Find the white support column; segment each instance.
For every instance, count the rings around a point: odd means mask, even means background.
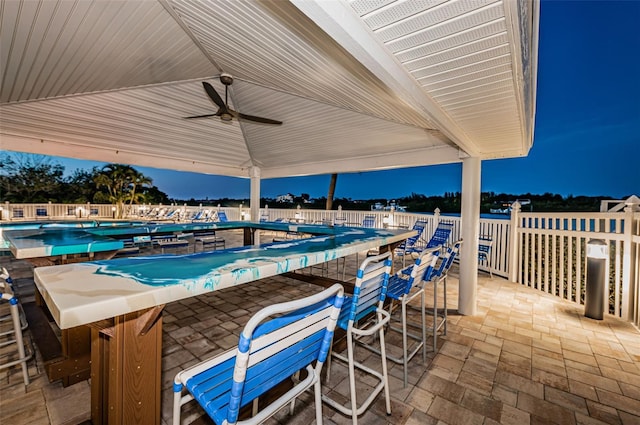
[[[635,304],[639,298],[635,292],[635,288],[633,284],[633,279],[636,274],[634,261],[635,255],[635,245],[633,244],[634,226],[633,227],[635,211],[640,208],[640,199],[634,195],[628,198],[625,202],[624,214],[625,214],[624,223],[623,250],[624,254],[622,260],[623,271],[622,280],[622,295],[621,318],[626,321],[633,321],[634,308],[638,308]]]
[[[252,221],[257,222],[260,220],[260,185],[261,181],[260,174],[260,168],[254,166],[249,169],[250,183],[250,213]],[[259,246],[260,242],[260,232],[256,231],[254,235],[254,244]]]
[[[481,184],[481,160],[477,157],[468,157],[463,159],[462,178],[461,221],[461,236],[463,240],[461,250],[458,305],[459,313],[465,315],[475,315],[477,310],[478,249]]]
[[[518,282],[519,276],[519,264],[520,246],[518,242],[519,241],[518,230],[520,219],[519,215],[521,207],[519,202],[515,201],[511,206],[510,228],[509,241],[509,252],[508,256],[509,266],[509,280],[512,282]]]

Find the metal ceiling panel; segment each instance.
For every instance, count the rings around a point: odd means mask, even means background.
[[[210,56],[214,58],[222,70],[240,78],[262,85],[351,110],[398,122],[426,128],[433,128],[433,124],[422,114],[418,113],[396,96],[364,67],[335,42],[323,36],[320,29],[288,2],[248,2],[226,1],[206,2],[182,0],[173,0],[171,4]]]
[[[421,85],[434,94],[439,90],[467,82],[470,78],[475,79],[491,75],[494,73],[501,73],[512,70],[509,55],[504,55],[485,61],[476,63],[463,67],[456,68],[455,70],[443,72],[437,75],[432,75],[420,79]]]
[[[237,122],[224,123],[218,119],[186,120],[185,116],[215,111],[198,81],[170,85],[164,85],[96,94],[89,96],[77,96],[55,99],[44,102],[30,102],[4,106],[2,110],[2,133],[39,139],[57,140],[72,145],[89,146],[116,151],[126,151],[143,155],[166,156],[219,165],[238,166],[246,161],[248,155],[241,129]],[[225,144],[217,143],[219,139],[225,139]],[[221,86],[216,80],[211,83]]]
[[[522,147],[521,141],[528,137],[522,126],[522,109],[517,106],[518,87],[516,83],[520,78],[514,71],[512,38],[509,34],[504,2],[494,0],[453,0],[445,2],[435,2],[407,0],[387,3],[383,7],[364,13],[360,10],[354,9],[368,26],[376,38],[387,48],[422,87],[427,97],[431,99],[467,133],[472,136],[477,151],[490,156],[493,149],[502,152],[505,146],[515,143]],[[464,119],[469,114],[473,115],[481,110],[481,119]],[[496,131],[487,132],[487,128],[500,129]],[[518,137],[512,137],[520,131]]]
[[[350,5],[358,14],[362,16],[381,8],[387,5],[395,2],[397,0],[351,0]]]
[[[239,1],[161,0],[131,1],[109,0],[9,0],[0,5],[0,148],[246,177],[250,166],[258,166],[266,178],[301,174],[356,171],[452,162],[470,153],[486,158],[526,154],[531,144],[535,91],[537,14],[532,0],[355,0]],[[229,105],[244,113],[284,121],[281,127],[246,122],[222,122],[218,117],[188,120],[186,116],[214,113],[217,109],[200,84],[206,78],[223,97],[225,89],[217,77],[223,70],[236,78],[229,90]],[[313,16],[308,5],[329,9],[337,5],[347,16]]]
[[[430,55],[412,61],[404,65],[412,72],[428,71],[439,72],[443,67],[449,72],[455,71],[459,67],[471,64],[476,64],[481,61],[485,61],[493,58],[501,53],[496,53],[496,49],[503,47],[508,48],[508,41],[505,32],[458,46]]]
[[[15,1],[3,2],[0,19],[3,23],[0,36],[2,51],[0,102],[4,103],[63,96],[73,94],[94,92],[216,75],[217,70],[161,5],[154,1],[82,1],[78,2],[42,0],[21,2]]]
[[[401,15],[404,13],[395,14],[396,8],[404,6],[404,2],[398,2],[394,3],[394,7],[390,7],[385,10],[385,13],[390,14],[395,23],[382,28],[376,31],[373,27],[374,32],[379,39],[385,43],[398,39],[404,39],[414,34],[419,34],[428,28],[441,24],[452,25],[459,18],[469,19],[464,15],[482,8],[485,6],[495,2],[495,0],[456,0],[444,3],[437,7],[427,9],[423,9],[418,13],[410,15],[403,19],[396,19],[396,15]],[[456,31],[466,27],[456,27]],[[366,24],[368,19],[364,19]]]
[[[456,19],[432,26],[385,43],[386,46],[403,61],[408,60],[402,55],[412,49],[418,49],[423,46],[429,46],[430,43],[439,43],[442,39],[446,41],[449,37],[458,36],[466,37],[461,42],[466,42],[487,36],[486,32],[491,31],[500,32],[505,29],[500,27],[500,19],[504,18],[504,10],[499,3],[494,3],[482,8],[478,9],[469,14],[463,19]],[[485,25],[495,21],[497,25],[491,26],[485,30]],[[420,57],[419,53],[416,57]]]
[[[366,24],[375,31],[380,30],[381,28],[390,26],[395,23],[402,21],[415,16],[423,15],[432,12],[428,10],[447,1],[448,0],[408,0],[404,1],[395,2],[392,7],[387,7],[378,9],[374,12],[361,15]]]
[[[249,123],[242,123],[244,134],[250,142],[249,147],[252,157],[260,168],[281,167],[283,163],[295,165],[317,162],[320,157],[325,161],[334,161],[344,158],[354,158],[364,154],[369,155],[387,155],[409,151],[446,146],[441,140],[423,129],[398,124],[390,125],[387,121],[367,115],[345,110],[282,92],[275,92],[266,88],[246,83],[236,85],[234,81],[234,96],[240,111],[285,121],[282,126],[257,125]],[[345,143],[345,140],[362,140],[366,137],[366,143]]]

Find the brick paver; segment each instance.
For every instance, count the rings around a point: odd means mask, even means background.
[[[457,298],[457,275],[455,267],[448,284],[449,318],[448,335],[438,339],[439,353],[430,353],[424,365],[419,354],[410,362],[409,388],[402,388],[402,367],[389,362],[389,368],[393,415],[386,416],[381,396],[361,419],[361,424],[513,424],[640,423],[640,332],[631,325],[610,317],[598,322],[584,317],[582,307],[504,280],[480,274],[478,293],[478,316],[466,317],[455,314]],[[169,304],[164,310],[162,424],[170,424],[173,376],[179,369],[233,347],[243,326],[251,315],[263,306],[317,292],[319,287],[283,277],[273,277],[237,287]],[[33,362],[29,365],[32,381],[25,394],[21,384],[19,369],[0,372],[0,423],[23,424],[76,424],[89,419],[88,384],[84,382],[64,389],[59,382],[48,383],[42,369]],[[313,397],[305,394],[297,403],[294,418],[284,410],[268,421],[269,424],[311,424],[315,423]],[[332,377],[323,389],[338,398],[346,392],[346,370],[336,362],[332,367]],[[0,261],[16,277],[32,277],[32,267],[27,263],[4,256]],[[196,405],[184,406],[185,424],[197,419],[200,424],[212,423]],[[324,405],[325,424],[348,424],[351,420]],[[375,366],[375,355],[365,350],[357,350],[358,359]],[[228,247],[241,243],[241,233],[224,234]],[[356,265],[354,256],[347,261],[347,270],[353,275]],[[370,382],[358,382],[361,394],[367,394]],[[400,339],[389,334],[387,344],[397,344]],[[329,273],[336,275],[335,267],[329,267]]]

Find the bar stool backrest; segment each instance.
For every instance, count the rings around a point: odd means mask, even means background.
[[[422,281],[427,281],[431,279],[436,272],[435,266],[439,256],[440,250],[440,246],[423,250],[419,257],[411,267],[411,272],[407,284],[405,292],[408,294],[413,286],[420,283]]]
[[[447,249],[437,270],[433,277],[441,278],[446,276],[451,266],[459,253],[460,247],[462,243],[461,239],[454,243],[451,247],[447,248]]]
[[[174,383],[174,423],[179,423],[179,412],[182,402],[178,399],[183,384],[214,421],[218,424],[233,424],[238,423],[239,410],[281,382],[306,368],[308,375],[291,390],[261,410],[257,415],[242,423],[261,423],[306,389],[318,382],[322,366],[329,352],[337,319],[344,299],[343,286],[336,284],[322,292],[302,299],[268,306],[257,312],[248,322],[241,334],[237,349],[226,352],[178,374]]]
[[[337,325],[346,330],[359,320],[375,310],[379,307],[381,308],[386,296],[387,287],[391,268],[391,252],[386,253],[366,258],[358,269],[351,304],[349,309],[343,308]]]

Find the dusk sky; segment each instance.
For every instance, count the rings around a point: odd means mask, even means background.
[[[618,1],[568,1],[544,0],[541,7],[536,120],[534,144],[527,158],[483,161],[481,191],[518,194],[558,193],[564,196],[571,195],[606,196],[613,198],[622,198],[633,194],[640,195],[640,92],[640,0]],[[335,196],[357,199],[386,198],[392,199],[417,193],[429,196],[461,191],[461,164],[453,164],[398,170],[339,175]],[[249,198],[250,180],[136,167],[140,171],[153,179],[154,184],[172,198],[180,199]],[[289,192],[294,194],[307,193],[314,197],[326,196],[330,176],[318,176],[262,180],[261,193],[262,197],[272,197]],[[69,174],[76,168],[88,169],[100,163],[59,158]]]

